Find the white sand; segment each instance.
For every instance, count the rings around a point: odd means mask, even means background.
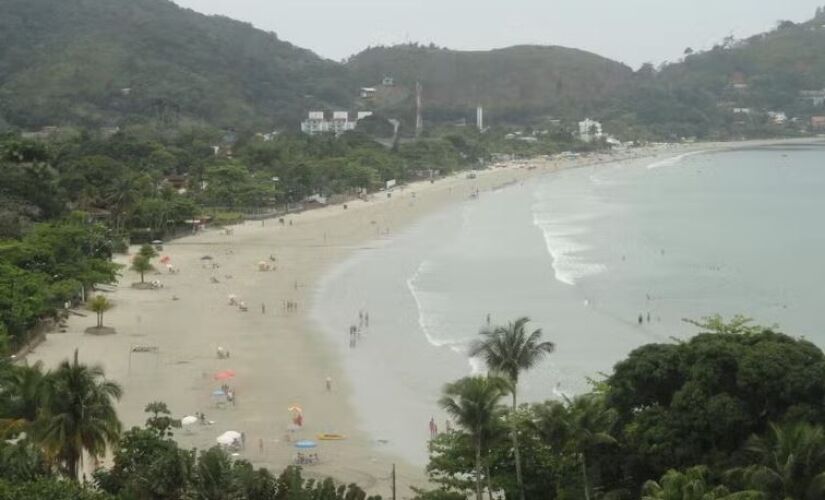
[[[348,210],[336,205],[287,217],[285,226],[273,220],[236,225],[231,236],[215,228],[166,244],[162,255],[169,255],[180,274],[147,275],[147,280],[161,280],[163,290],[135,290],[129,285],[139,279],[135,273],[124,269],[120,285],[109,296],[116,306],[104,316],[104,324],[118,329],[116,336],[83,335],[84,328],[94,325],[94,314],[70,319],[68,333],[54,333],[28,357],[53,367],[78,347],[82,362],[102,364],[108,377],[122,384],[125,394],[117,409],[126,427],[145,423],[144,406],[151,401],[165,401],[177,418],[203,411],[214,426],[192,425],[191,432],[179,431],[176,437],[182,446],[204,449],[214,445],[217,436],[228,430],[244,431],[247,445],[241,456],[278,474],[294,457],[293,445],[284,439],[290,419],[287,408],[296,403],[304,408],[305,426],[292,439],[314,439],[318,432],[344,433],[346,440],[319,442],[320,464],[305,467],[305,475],[357,483],[370,492],[389,496],[391,464],[398,463],[398,496],[410,497],[409,485],[426,486],[425,472],[387,454],[367,435],[358,431],[348,394],[350,390],[330,345],[305,312],[310,311],[314,288],[324,272],[381,231],[395,233],[414,220],[452,201],[465,199],[476,189],[485,190],[526,176],[585,163],[618,159],[604,155],[594,159],[557,161],[535,160],[526,165],[483,171],[472,181],[462,174],[433,183],[418,183],[393,192],[391,200],[382,192],[368,202],[350,202]],[[227,368],[238,373],[228,384],[237,391],[237,405],[217,409],[210,393],[222,384],[213,380],[213,373]],[[687,147],[634,150],[633,157],[710,149],[707,144]],[[260,272],[256,264],[272,255],[277,256],[277,271]],[[158,346],[160,355],[129,352],[134,345]],[[232,293],[248,304],[248,313],[227,304]],[[287,299],[299,303],[298,313],[285,312],[283,305]],[[231,351],[231,358],[218,360],[215,353],[219,345]],[[334,390],[327,392],[324,379],[331,376]],[[214,257],[214,261],[200,260],[205,254]],[[211,261],[222,267],[212,270]],[[221,283],[210,283],[213,276]]]

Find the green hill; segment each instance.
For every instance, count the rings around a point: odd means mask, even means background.
[[[346,65],[360,86],[375,86],[381,82],[384,75],[393,77],[396,85],[407,89],[412,100],[416,81],[422,84],[426,117],[430,119],[447,119],[465,117],[479,105],[500,120],[522,122],[540,115],[579,117],[593,111],[598,103],[632,77],[632,70],[621,64],[588,52],[561,47],[519,46],[489,51],[456,51],[416,45],[371,48],[351,58]],[[396,100],[391,100],[390,107],[399,105]],[[403,105],[411,106],[409,99]]]
[[[249,126],[264,127],[296,120],[306,108],[327,103],[347,103],[354,91],[346,86],[346,71],[339,65],[278,39],[275,35],[226,18],[205,16],[179,7],[166,0],[3,0],[0,4],[0,119],[24,128],[69,124],[95,126],[119,124],[128,119],[202,120],[217,126]]]
[[[740,40],[729,38],[707,51],[698,53],[686,48],[686,57],[680,62],[667,65],[657,71],[650,67],[643,68],[611,98],[611,103],[598,116],[619,129],[634,130],[643,127],[660,135],[672,137],[695,136],[699,137],[772,136],[806,128],[810,115],[825,114],[825,109],[801,98],[800,91],[825,89],[825,16],[820,8],[813,20],[798,24],[783,21],[775,30]],[[783,113],[790,119],[797,118],[796,124],[772,122],[768,112]]]
[[[647,67],[635,72],[626,66],[591,53],[562,47],[519,46],[489,51],[456,51],[420,45],[369,48],[343,64],[327,60],[244,23],[183,9],[167,0],[3,0],[0,4],[0,131],[9,126],[29,130],[51,125],[61,126],[100,127],[149,122],[173,126],[189,122],[250,131],[293,129],[309,109],[368,109],[402,121],[408,134],[414,119],[416,81],[423,85],[425,120],[434,123],[473,118],[476,105],[483,105],[489,123],[532,124],[550,116],[573,122],[588,115],[605,121],[609,131],[627,138],[719,137],[773,135],[787,132],[792,126],[778,127],[767,120],[767,111],[778,111],[807,122],[811,115],[825,113],[799,98],[799,91],[825,88],[825,16],[820,12],[812,21],[800,24],[782,23],[775,31],[738,41],[730,39],[707,52],[689,53],[684,60],[658,69]],[[359,87],[376,87],[376,95],[358,99]],[[732,112],[743,108],[755,111],[745,117]],[[384,75],[394,78],[393,85],[381,85]]]

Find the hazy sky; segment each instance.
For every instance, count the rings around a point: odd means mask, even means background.
[[[276,32],[281,39],[312,50],[324,57],[340,60],[373,45],[417,41],[457,49],[487,49],[519,44],[554,44],[589,50],[636,67],[647,61],[656,63],[679,58],[686,47],[707,48],[728,35],[745,36],[770,29],[780,18],[801,21],[812,17],[816,6],[825,5],[825,0],[381,0],[173,0],[180,5],[208,14],[220,14],[251,23],[264,30]]]

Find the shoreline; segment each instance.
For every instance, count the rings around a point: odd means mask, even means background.
[[[78,347],[82,362],[103,364],[108,377],[122,384],[126,395],[117,410],[126,427],[144,423],[143,406],[154,400],[166,401],[176,418],[202,411],[215,425],[197,427],[192,433],[178,432],[176,438],[181,446],[205,449],[215,444],[214,438],[229,429],[245,432],[249,437],[242,457],[277,474],[292,461],[293,449],[285,440],[289,405],[298,404],[304,408],[306,426],[292,438],[310,438],[325,432],[348,435],[345,441],[320,442],[321,464],[303,468],[308,477],[332,477],[338,481],[355,482],[370,493],[389,494],[388,474],[393,462],[398,464],[399,490],[403,499],[410,485],[426,486],[424,470],[384,451],[360,427],[352,399],[352,387],[330,341],[311,316],[315,294],[323,277],[358,251],[381,239],[390,238],[425,216],[470,196],[474,190],[501,190],[513,182],[566,169],[688,153],[763,146],[788,142],[775,140],[732,143],[706,143],[645,148],[624,156],[615,154],[568,160],[525,160],[514,166],[477,171],[477,179],[466,179],[467,170],[441,180],[416,182],[393,190],[391,198],[381,191],[368,201],[349,201],[347,210],[338,205],[283,216],[293,224],[278,225],[277,220],[250,221],[234,226],[232,235],[214,229],[168,242],[163,252],[181,272],[149,277],[165,283],[161,290],[141,291],[129,287],[136,275],[128,270],[110,295],[116,307],[105,316],[106,324],[119,330],[117,336],[99,337],[82,334],[90,319],[71,316],[66,333],[52,333],[27,357],[53,367]],[[237,378],[228,382],[238,393],[238,406],[216,409],[210,392],[222,383],[212,381],[213,372],[231,368],[237,372]],[[130,354],[136,345],[159,346],[160,354],[153,357]],[[248,313],[228,305],[227,296],[234,293],[249,304]],[[259,272],[256,264],[272,255],[277,258],[276,271]],[[216,359],[218,345],[232,352],[230,359]],[[210,255],[221,268],[204,267],[204,255]],[[298,312],[284,311],[283,301],[297,302]],[[333,391],[325,391],[325,378],[332,377]]]

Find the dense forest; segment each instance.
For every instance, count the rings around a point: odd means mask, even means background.
[[[522,46],[490,51],[465,52],[415,44],[370,48],[342,63],[326,60],[246,24],[221,17],[201,15],[164,0],[8,0],[0,4],[0,131],[64,127],[96,128],[148,124],[229,128],[247,132],[294,131],[309,109],[373,110],[403,122],[409,134],[414,120],[416,82],[423,84],[424,120],[433,126],[473,118],[477,104],[486,107],[489,124],[541,126],[555,119],[571,124],[588,116],[605,121],[610,132],[626,140],[699,138],[704,139],[779,136],[806,131],[809,117],[824,112],[799,97],[799,91],[825,89],[825,18],[821,13],[806,23],[781,22],[774,31],[742,40],[728,38],[704,53],[686,47],[684,59],[655,68],[650,64],[636,70],[585,51],[559,47]],[[377,87],[376,98],[361,99],[360,87]],[[770,111],[786,114],[789,123],[772,123]],[[384,76],[393,77],[390,86],[382,85]],[[749,113],[737,115],[733,110],[747,108]]]
[[[517,398],[518,378],[556,347],[530,328],[527,318],[482,330],[472,351],[484,359],[491,372],[446,384],[440,402],[455,424],[431,440],[428,472],[434,488],[414,492],[416,500],[454,500],[495,498],[632,500],[814,500],[825,498],[825,354],[812,344],[738,317],[727,322],[716,316],[695,323],[700,333],[689,340],[643,346],[633,351],[602,379],[592,381],[593,391],[568,399],[520,405]],[[302,479],[300,467],[289,467],[278,476],[233,457],[220,447],[200,451],[180,449],[173,438],[181,425],[164,402],[148,402],[146,426],[124,430],[113,407],[123,392],[99,367],[82,364],[76,357],[54,368],[14,365],[0,359],[0,443],[0,499],[98,500],[113,499],[365,500],[368,494],[354,484]],[[80,456],[100,457],[112,449],[113,462],[81,481]],[[407,499],[414,493],[399,491]]]

